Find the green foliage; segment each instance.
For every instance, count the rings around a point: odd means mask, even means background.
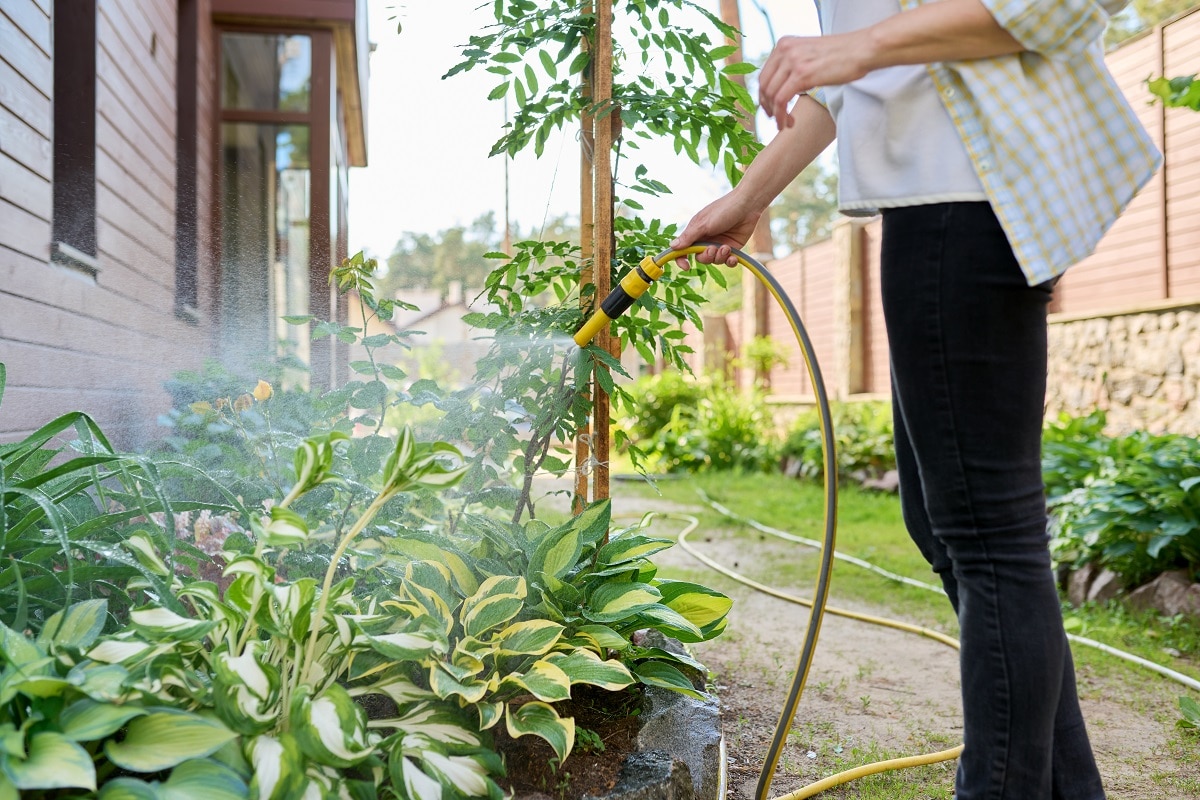
[[[1158,98],[1168,107],[1188,108],[1194,111],[1200,111],[1200,83],[1195,74],[1185,77],[1168,78],[1162,77],[1148,81],[1147,85],[1150,92]]]
[[[1198,5],[1197,0],[1135,0],[1112,18],[1105,34],[1105,45],[1111,49],[1136,35]]]
[[[647,459],[648,466],[667,472],[692,472],[704,469],[766,471],[775,468],[777,453],[772,417],[760,393],[740,393],[726,382],[687,378],[674,371],[637,380],[629,390],[630,401],[621,407],[618,423]]]
[[[891,405],[887,402],[831,403],[831,408],[839,475],[842,480],[856,476],[876,477],[896,468]],[[815,409],[799,416],[790,426],[782,447],[782,458],[800,461],[799,476],[811,479],[820,479],[824,472],[823,447],[818,414]]]
[[[796,179],[789,184],[771,205],[771,227],[776,240],[785,246],[787,252],[795,252],[811,242],[827,237],[831,234],[833,222],[838,217],[838,179],[836,169],[830,168],[823,159],[818,159],[804,169]]]
[[[5,620],[16,630],[42,630],[49,616],[77,601],[108,598],[113,614],[124,616],[132,599],[121,589],[127,581],[140,576],[151,591],[162,591],[162,581],[146,569],[135,543],[150,540],[169,554],[168,563],[180,570],[204,558],[204,554],[191,545],[173,540],[178,516],[201,510],[229,510],[229,504],[170,502],[163,488],[163,469],[174,469],[176,465],[159,465],[143,457],[116,452],[94,421],[85,414],[75,412],[59,417],[18,442],[0,445],[0,551],[6,559],[0,575],[0,606]],[[218,490],[213,499],[228,502]]]
[[[1105,419],[1102,411],[1081,419],[1064,419],[1047,427],[1044,442],[1043,467],[1053,524],[1052,552],[1058,562],[1076,567],[1092,561],[1115,571],[1129,587],[1137,585],[1164,571],[1179,568],[1195,572],[1200,565],[1200,441],[1184,436],[1136,431],[1124,436],[1103,435]]]

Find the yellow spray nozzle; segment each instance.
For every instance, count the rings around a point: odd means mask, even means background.
[[[602,302],[600,307],[575,335],[575,343],[581,347],[585,346],[610,322],[625,312],[649,287],[652,283],[664,274],[664,268],[653,257],[647,256],[638,266],[628,272],[619,283]]]

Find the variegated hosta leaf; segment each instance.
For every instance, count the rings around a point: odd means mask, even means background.
[[[291,717],[294,732],[303,752],[320,764],[343,768],[353,766],[369,756],[374,751],[368,740],[366,713],[341,686],[335,683],[330,685],[317,698],[311,698],[299,691],[292,703]]]
[[[444,635],[448,636],[454,626],[454,619],[451,610],[445,601],[436,591],[410,581],[405,581],[401,590],[410,602],[404,605],[411,609],[414,605],[418,610],[413,616],[417,617],[424,616],[436,623]]]
[[[589,624],[580,626],[576,630],[575,635],[567,639],[570,644],[590,647],[599,653],[605,650],[624,650],[630,646],[629,640],[609,627],[601,624]]]
[[[206,759],[185,762],[172,770],[170,777],[162,785],[158,796],[165,800],[243,800],[247,797],[248,787],[239,775],[231,768],[215,761]]]
[[[444,545],[421,539],[411,538],[389,539],[384,540],[384,545],[388,552],[407,556],[412,560],[432,561],[444,565],[450,572],[457,591],[464,595],[470,595],[476,592],[479,586],[474,570],[461,553],[451,549]]]
[[[505,704],[499,701],[493,702],[488,702],[484,701],[476,704],[475,708],[479,716],[479,730],[487,730],[494,726],[502,717],[504,712]]]
[[[124,684],[129,674],[128,670],[119,664],[110,664],[89,660],[72,668],[68,674],[68,679],[75,687],[89,698],[97,702],[106,703],[124,700],[126,695]]]
[[[420,662],[429,657],[444,655],[448,648],[447,641],[433,633],[423,630],[418,630],[411,632],[402,632],[373,636],[365,636],[365,642],[372,649],[386,657],[400,661],[413,661]]]
[[[573,718],[560,718],[557,712],[550,704],[534,701],[530,701],[514,709],[511,703],[506,710],[506,730],[514,738],[526,735],[535,735],[547,741],[554,750],[561,763],[573,749],[575,734],[575,724]]]
[[[147,605],[130,612],[130,621],[135,630],[151,639],[176,642],[193,641],[201,638],[219,624],[215,621],[190,619],[161,606]]]
[[[732,607],[732,600],[719,592],[697,584],[681,581],[658,581],[656,587],[662,595],[662,603],[683,616],[696,627],[702,629],[724,618]]]
[[[296,474],[296,484],[290,492],[291,497],[298,496],[325,482],[338,480],[332,471],[336,442],[349,439],[344,433],[334,431],[322,436],[309,438],[298,447],[294,455],[294,467]]]
[[[304,637],[312,623],[312,615],[317,593],[316,580],[309,578],[303,578],[292,583],[270,584],[265,587],[267,600],[264,610],[259,613],[258,619],[267,629],[287,637],[299,639]]]
[[[444,755],[435,751],[427,751],[423,753],[424,768],[439,778],[443,784],[452,788],[459,794],[476,797],[489,795],[488,771],[486,766],[470,756],[454,756]]]
[[[132,553],[138,562],[150,572],[161,577],[170,577],[172,574],[170,569],[163,560],[152,540],[145,533],[139,532],[128,536],[121,544]]]
[[[473,637],[465,636],[457,640],[451,660],[457,667],[470,670],[473,674],[477,674],[485,669],[487,662],[495,657],[498,649],[491,643],[482,641]]]
[[[354,697],[370,694],[386,695],[397,705],[402,706],[431,699],[436,696],[431,691],[417,685],[405,677],[393,677],[368,685],[352,687],[347,691]]]
[[[264,642],[251,640],[240,657],[226,652],[217,653],[212,660],[215,670],[213,689],[216,707],[221,717],[238,733],[250,735],[262,733],[273,727],[281,711],[278,705],[281,679],[277,668],[263,660]]]
[[[530,620],[512,624],[500,632],[494,639],[501,655],[542,655],[550,651],[560,640],[564,627],[549,620]]]
[[[606,583],[595,590],[583,612],[583,616],[593,622],[607,623],[628,620],[644,609],[659,602],[661,595],[657,590],[648,584],[636,583]]]
[[[405,565],[403,582],[401,588],[401,593],[410,586],[415,584],[431,592],[441,598],[449,598],[455,595],[451,587],[452,577],[449,569],[443,564],[436,560],[419,560],[412,561]]]
[[[105,743],[104,751],[109,760],[126,770],[142,773],[159,772],[188,760],[207,757],[237,735],[217,720],[198,716],[187,712],[163,709],[134,719],[129,723],[124,739],[119,742],[110,740]]]
[[[404,796],[411,800],[442,800],[442,785],[437,779],[429,776],[422,770],[416,761],[410,758],[394,754],[389,760],[389,769],[391,773],[393,784],[404,788]]]
[[[338,770],[319,764],[309,764],[305,773],[308,783],[300,800],[354,800],[342,775]]]
[[[55,613],[47,620],[37,640],[40,645],[48,650],[51,646],[78,649],[86,648],[93,644],[102,632],[107,616],[107,600],[99,599],[72,604],[69,608]]]
[[[111,638],[102,640],[88,651],[87,656],[92,660],[109,664],[131,663],[145,656],[151,655],[162,650],[164,646],[157,647],[130,635],[119,634]]]
[[[99,702],[89,699],[83,699],[73,703],[63,710],[59,718],[59,728],[63,736],[75,742],[88,742],[104,738],[121,729],[130,719],[148,713],[144,707],[133,705],[120,705]]]
[[[648,557],[672,546],[674,542],[670,539],[634,534],[612,538],[607,544],[601,547],[597,555],[597,565],[613,566]]]
[[[656,661],[646,661],[633,665],[632,671],[639,681],[646,685],[670,689],[698,699],[704,698],[693,686],[690,680],[672,665]]]
[[[420,735],[433,742],[438,742],[447,745],[479,747],[482,741],[472,724],[443,705],[428,703],[424,703],[393,719],[372,721],[372,727],[394,728],[404,731],[407,736]]]
[[[641,609],[638,613],[638,627],[651,627],[649,623],[653,623],[652,627],[656,628],[667,635],[688,643],[703,641],[703,635],[700,630],[680,614],[660,603],[656,603]]]
[[[286,733],[277,738],[266,735],[260,735],[248,741],[245,747],[246,755],[254,770],[250,786],[250,796],[256,800],[290,800],[300,795],[306,782],[304,771],[306,760],[294,736]]]
[[[569,653],[552,653],[544,659],[559,668],[567,677],[571,684],[590,684],[611,691],[616,691],[631,685],[637,682],[626,666],[617,660],[603,660],[591,650],[577,649]]]
[[[288,508],[280,506],[273,506],[270,511],[270,521],[256,521],[255,532],[261,536],[261,541],[269,547],[279,548],[294,547],[307,543],[310,533],[308,524],[302,516]]]
[[[465,600],[459,614],[466,636],[478,637],[493,629],[510,622],[523,608],[527,590],[524,578],[516,576],[493,576],[484,581],[473,596]]]
[[[96,774],[92,759],[86,750],[60,733],[49,731],[43,731],[31,735],[25,758],[11,755],[5,760],[5,771],[14,788],[24,790],[40,790],[66,788],[96,789]]]
[[[569,698],[571,681],[567,675],[560,667],[546,660],[538,660],[523,674],[514,673],[506,675],[502,678],[501,685],[514,685],[524,689],[539,700],[550,702],[562,701]]]
[[[487,681],[475,679],[473,671],[457,669],[454,665],[439,661],[434,663],[429,674],[431,688],[439,698],[460,697],[466,703],[472,703],[479,702],[487,693],[489,687]]]

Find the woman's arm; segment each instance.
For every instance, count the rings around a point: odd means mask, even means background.
[[[849,83],[876,69],[898,65],[987,58],[1019,52],[1026,49],[998,23],[981,0],[942,0],[899,13],[872,26],[848,33],[816,37],[786,37],[781,39],[764,66],[759,78],[759,101],[766,114],[776,119],[781,131],[795,123],[787,107],[793,98],[816,87]]]
[[[702,263],[725,263],[734,267],[738,261],[731,255],[730,246],[741,248],[747,242],[759,218],[778,194],[833,141],[835,133],[834,122],[828,110],[814,99],[806,95],[800,97],[792,111],[796,124],[780,132],[757,155],[736,187],[730,192],[707,206],[695,215],[670,246],[676,249],[686,247],[697,241],[705,240],[718,242],[720,246],[710,247],[696,257]],[[688,268],[687,259],[679,259],[678,264],[684,269]]]

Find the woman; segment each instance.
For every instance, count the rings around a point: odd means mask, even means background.
[[[1105,797],[1080,711],[1048,550],[1040,449],[1046,370],[1046,308],[1057,276],[1087,254],[1158,165],[1159,155],[1104,66],[1101,39],[1107,18],[1125,2],[1026,0],[827,0],[819,5],[823,37],[787,37],[776,46],[759,75],[759,103],[780,129],[734,190],[698,212],[671,246],[714,241],[697,260],[735,265],[728,246],[743,246],[772,199],[837,136],[842,211],[883,214],[881,288],[890,347],[897,455],[904,519],[913,539],[940,577],[960,619],[965,748],[956,779],[957,800],[1096,800]]]

